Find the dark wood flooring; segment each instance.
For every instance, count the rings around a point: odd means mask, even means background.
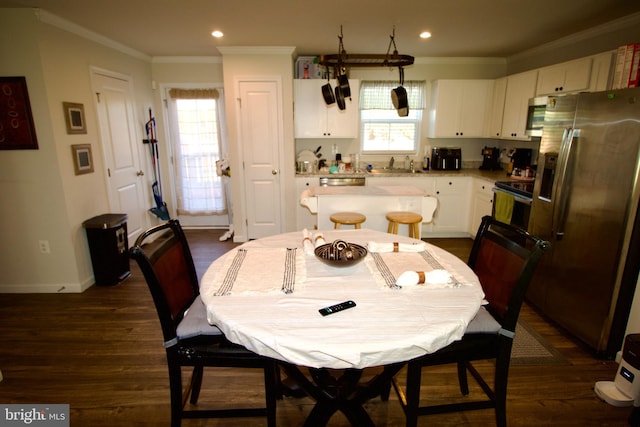
[[[137,266],[131,263],[132,275],[124,282],[112,287],[93,287],[81,294],[0,294],[0,366],[4,379],[0,384],[0,403],[70,403],[72,426],[110,427],[115,426],[169,426],[169,392],[162,338],[150,296]],[[562,353],[572,365],[530,366],[513,366],[510,371],[508,415],[509,426],[626,426],[630,408],[615,408],[599,400],[592,391],[595,381],[613,379],[618,365],[614,361],[600,360],[548,323],[526,305],[521,316]],[[225,369],[206,373],[200,404],[224,405],[237,401],[262,403],[262,385],[260,376],[252,371]],[[235,245],[228,242],[219,242],[220,230],[187,231],[199,274],[202,275],[211,261]],[[493,410],[420,417],[419,425],[427,426],[485,426],[494,424]],[[393,393],[388,403],[376,398],[367,403],[367,409],[377,426],[402,426],[405,418]],[[447,392],[458,394],[455,370],[440,366],[429,371],[422,377],[431,384],[422,394],[437,400]],[[314,403],[310,398],[286,398],[278,403],[278,426],[300,426]],[[194,420],[184,421],[183,426],[266,426],[266,420],[259,419]],[[471,241],[464,239],[433,239],[432,241],[466,260]],[[330,426],[347,426],[347,420],[338,413],[330,422]],[[480,370],[490,371],[493,366],[487,362]]]

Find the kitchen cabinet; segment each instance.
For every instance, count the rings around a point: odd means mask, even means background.
[[[446,176],[446,177],[435,177],[435,192],[439,202],[438,209],[430,236],[437,237],[468,237],[468,224],[470,200],[470,186],[471,178],[465,177]]]
[[[316,229],[317,219],[317,215],[311,213],[309,209],[300,204],[300,196],[304,190],[319,185],[319,178],[316,176],[311,176],[307,177],[295,177],[296,187],[296,230],[302,230],[305,228],[309,229],[310,231]]]
[[[470,216],[469,221],[469,232],[473,238],[475,237],[481,222],[483,216],[492,214],[494,193],[492,192],[493,184],[484,179],[474,178],[472,180]]]
[[[358,104],[359,94],[359,80],[349,79],[351,96],[345,100],[346,106],[345,110],[340,110],[336,103],[330,105],[326,104],[322,95],[322,86],[328,83],[325,79],[294,79],[294,126],[295,138],[357,138],[358,134],[359,112]],[[335,81],[332,81],[332,87],[335,87]]]
[[[432,83],[432,94],[429,115],[429,138],[468,138],[485,136],[493,90],[494,80],[437,80]]]
[[[535,96],[538,70],[524,72],[507,76],[507,84],[505,98],[503,120],[502,133],[501,138],[505,139],[522,140],[531,140],[525,133],[528,108],[528,101]]]
[[[538,75],[536,91],[536,96],[540,96],[575,92],[588,90],[590,85],[590,80],[593,62],[593,57],[588,57],[566,62],[538,69]]]
[[[489,123],[486,136],[490,138],[500,138],[502,134],[503,119],[507,82],[507,77],[499,78],[494,81],[491,106],[489,121]]]

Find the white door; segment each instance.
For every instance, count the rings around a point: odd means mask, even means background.
[[[239,109],[242,155],[244,166],[245,200],[247,211],[248,239],[254,239],[281,233],[282,220],[280,170],[280,152],[283,135],[280,95],[280,86],[278,81],[240,81],[238,87],[240,96]]]
[[[127,223],[129,243],[133,241],[149,224],[146,187],[147,182],[140,166],[139,146],[142,145],[142,139],[137,137],[136,126],[130,82],[127,77],[110,75],[93,69],[92,74],[92,83],[95,92],[100,134],[107,176],[107,188],[111,213],[124,213],[128,215]]]

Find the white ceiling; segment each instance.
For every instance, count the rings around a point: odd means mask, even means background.
[[[295,46],[297,55],[332,54],[338,52],[338,37],[342,25],[344,49],[349,53],[386,53],[395,26],[395,39],[399,53],[419,57],[506,57],[549,42],[616,19],[640,11],[640,1],[636,0],[327,0],[321,1],[295,0],[0,0],[0,7],[32,7],[39,8],[152,57],[159,56],[206,56],[219,55],[217,46]],[[430,40],[420,40],[417,35],[425,29],[434,33]],[[223,39],[217,40],[209,35],[216,28],[226,33]]]

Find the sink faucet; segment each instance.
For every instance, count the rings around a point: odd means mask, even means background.
[[[389,162],[389,169],[393,169],[394,161],[394,157],[391,157],[390,161]]]

